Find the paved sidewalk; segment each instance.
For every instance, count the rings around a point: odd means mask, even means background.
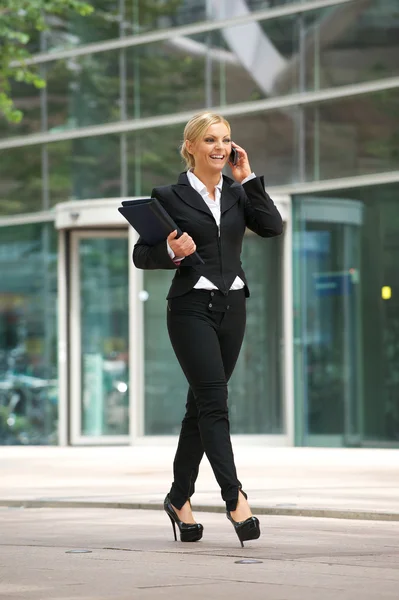
[[[235,454],[239,477],[250,498],[251,505],[256,514],[298,515],[399,521],[399,450],[362,449],[269,448],[254,446],[241,446],[235,443]],[[175,446],[160,446],[64,448],[56,447],[0,447],[0,506],[42,506],[132,508],[160,508],[172,479],[171,468]],[[205,458],[202,463],[193,503],[196,510],[216,512],[225,510],[219,490],[208,462]]]
[[[58,509],[45,508],[24,510],[0,508],[0,598],[7,600],[223,600],[240,600],[249,596],[253,600],[397,600],[399,585],[399,523],[267,516],[260,516],[262,534],[260,539],[245,543],[245,548],[241,548],[232,526],[222,514],[201,513],[199,517],[204,526],[204,537],[199,543],[189,544],[174,541],[170,521],[162,511],[95,509]]]

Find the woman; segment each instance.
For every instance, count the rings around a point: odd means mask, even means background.
[[[245,150],[231,141],[229,124],[222,116],[210,113],[201,113],[190,119],[185,128],[181,153],[188,170],[181,174],[176,185],[155,188],[152,192],[184,233],[178,239],[176,231],[170,234],[166,242],[150,247],[140,238],[134,248],[133,260],[136,267],[144,269],[172,269],[176,271],[167,299],[167,326],[173,349],[189,384],[186,409],[174,462],[174,481],[163,505],[171,520],[176,541],[175,523],[179,527],[181,541],[197,541],[202,538],[203,527],[194,520],[190,502],[202,457],[206,453],[221,489],[221,495],[226,504],[227,516],[232,523],[242,545],[245,540],[258,538],[260,534],[259,521],[252,514],[236,472],[230,437],[227,400],[227,386],[239,354],[245,330],[246,302],[249,292],[240,259],[242,243],[246,227],[265,238],[282,234],[282,219],[273,202],[265,191],[263,180],[252,173]],[[228,162],[235,181],[221,174]],[[233,148],[239,158],[234,165],[230,158]],[[192,255],[196,250],[203,260],[201,265]]]

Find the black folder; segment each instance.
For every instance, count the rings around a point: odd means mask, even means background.
[[[133,227],[147,244],[153,246],[165,240],[172,231],[177,230],[177,238],[183,233],[157,199],[153,198],[142,198],[140,199],[122,201],[122,206],[117,209]],[[184,262],[189,259],[190,264],[205,264],[202,259],[196,252],[184,259]]]

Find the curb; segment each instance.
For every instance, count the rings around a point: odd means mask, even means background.
[[[258,515],[302,517],[325,518],[355,520],[392,521],[399,522],[399,513],[362,511],[358,510],[325,509],[315,508],[271,507],[253,507],[253,511]],[[7,508],[76,508],[94,509],[97,508],[139,510],[163,510],[163,504],[132,502],[114,502],[59,500],[44,499],[38,500],[17,500],[0,500],[0,507]],[[195,512],[225,513],[225,509],[221,506],[209,505],[195,505]]]

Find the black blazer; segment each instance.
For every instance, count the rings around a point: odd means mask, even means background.
[[[188,233],[193,239],[197,247],[197,251],[206,264],[194,266],[189,256],[183,259],[179,267],[172,261],[168,254],[166,240],[154,246],[149,246],[140,237],[134,247],[133,260],[136,267],[143,269],[172,269],[176,270],[168,295],[168,299],[182,295],[191,290],[201,276],[205,277],[226,295],[237,275],[244,281],[246,297],[250,295],[240,258],[243,239],[246,227],[262,237],[270,237],[280,235],[283,229],[282,219],[272,200],[265,191],[263,177],[256,177],[242,186],[224,175],[221,197],[221,210],[220,237],[214,217],[202,197],[190,184],[185,172],[179,176],[178,184],[154,188],[151,196],[157,198],[182,231]]]

